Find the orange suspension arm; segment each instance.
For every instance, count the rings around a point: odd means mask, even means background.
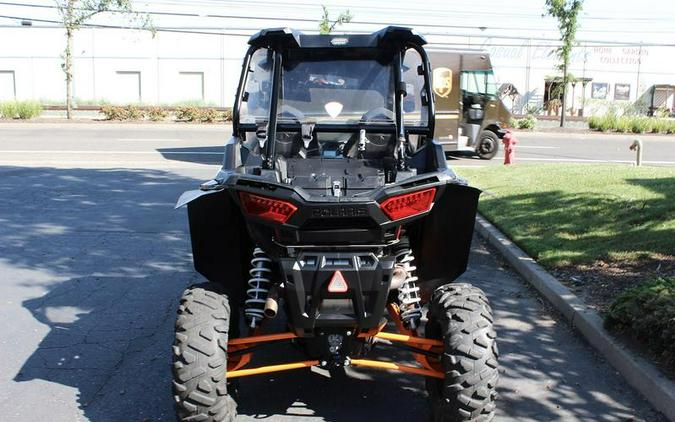
[[[403,365],[392,362],[387,362],[364,359],[352,359],[351,364],[355,366],[363,366],[377,369],[394,370],[442,379],[445,376],[442,372],[410,366]]]
[[[266,366],[255,368],[230,371],[226,375],[228,379],[268,373],[284,371],[309,367],[318,365],[320,361],[314,360],[312,361],[305,361],[293,363]]]

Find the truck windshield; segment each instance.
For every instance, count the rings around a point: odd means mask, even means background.
[[[358,59],[335,60],[288,60],[284,62],[278,116],[279,122],[294,123],[313,123],[336,124],[364,122],[378,124],[394,124],[394,93],[393,68],[391,63],[381,63],[374,59]]]

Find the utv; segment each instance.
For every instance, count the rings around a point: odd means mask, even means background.
[[[425,376],[434,421],[489,421],[494,415],[498,363],[492,312],[483,292],[465,283],[451,283],[466,270],[479,192],[447,168],[442,146],[434,140],[434,107],[430,67],[423,38],[408,28],[388,27],[369,35],[306,35],[287,29],[265,29],[249,39],[233,111],[233,136],[225,145],[223,166],[214,179],[182,195],[176,207],[187,204],[195,269],[210,282],[188,288],[180,301],[173,348],[173,389],[179,421],[231,421],[237,416],[232,383],[236,378],[317,366],[337,374],[345,368],[392,370]],[[255,364],[254,355],[261,347],[290,341],[303,352],[306,360],[265,365]],[[399,348],[412,353],[415,364],[368,359],[369,352],[377,347]],[[284,315],[285,324],[270,324],[270,319]]]

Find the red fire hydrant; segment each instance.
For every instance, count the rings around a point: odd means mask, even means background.
[[[514,163],[515,159],[515,146],[518,142],[518,141],[514,134],[510,130],[506,130],[506,134],[503,136],[502,141],[504,145],[504,165],[509,165]]]

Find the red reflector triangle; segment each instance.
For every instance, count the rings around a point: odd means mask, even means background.
[[[344,293],[348,291],[348,285],[341,272],[339,270],[334,273],[328,286],[328,292],[333,293]]]

